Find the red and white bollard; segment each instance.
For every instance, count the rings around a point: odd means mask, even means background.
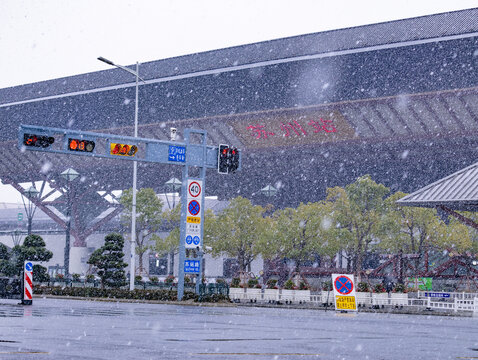
[[[24,262],[24,266],[23,273],[24,271],[23,284],[23,295],[21,303],[23,305],[32,305],[33,285],[33,266],[31,262],[32,261],[26,261]]]

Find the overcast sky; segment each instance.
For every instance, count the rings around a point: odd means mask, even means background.
[[[478,7],[478,0],[406,0],[396,1],[374,0],[336,0],[332,1],[314,0],[210,0],[134,0],[0,0],[0,88],[106,69],[108,65],[98,62],[97,57],[102,56],[124,65],[155,60],[202,51],[309,33],[426,15],[469,8]],[[15,190],[0,185],[0,202],[22,202]]]

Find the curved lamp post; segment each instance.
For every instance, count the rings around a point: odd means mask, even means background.
[[[71,185],[70,183],[79,177],[79,173],[72,168],[68,168],[68,169],[62,172],[60,176],[67,181],[68,186],[67,187],[67,204],[66,221],[67,219],[66,228],[66,234],[64,256],[64,266],[65,278],[68,278],[69,274],[69,266],[70,244],[71,217],[71,195],[70,197],[71,189]]]
[[[131,228],[130,251],[130,291],[134,291],[135,265],[135,250],[136,216],[136,199],[137,177],[137,162],[136,159],[133,163],[133,178],[132,201],[132,221]],[[114,66],[127,72],[135,76],[136,81],[135,88],[135,103],[134,126],[134,137],[138,137],[138,116],[139,104],[138,85],[139,79],[145,84],[145,80],[139,76],[139,64],[140,63],[136,62],[136,72],[124,66],[117,64],[112,61],[100,56],[97,59],[109,65]]]

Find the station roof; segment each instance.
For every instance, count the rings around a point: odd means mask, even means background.
[[[319,199],[327,186],[344,185],[369,172],[375,180],[406,192],[443,176],[443,171],[460,169],[478,159],[478,83],[477,78],[478,52],[478,8],[460,11],[292,37],[144,63],[140,65],[140,74],[147,82],[139,86],[139,137],[168,140],[170,127],[177,127],[180,134],[188,126],[207,130],[209,145],[230,144],[243,149],[243,172],[227,179],[217,174],[208,174],[208,188],[221,198],[231,194],[251,196],[267,184],[283,184],[279,195],[288,204]],[[0,178],[9,177],[12,181],[24,182],[63,171],[67,167],[73,167],[83,175],[101,178],[102,183],[117,189],[131,187],[130,167],[120,161],[88,158],[16,151],[17,128],[20,123],[127,135],[133,134],[134,96],[134,77],[119,69],[103,71],[8,88],[0,90]],[[179,177],[179,171],[141,164],[139,171],[140,186],[158,186],[173,176]],[[460,158],[455,151],[465,149]]]
[[[472,211],[478,211],[478,162],[472,165],[454,173],[408,195],[397,201],[398,204],[407,206],[428,207],[434,208],[441,205],[453,210]]]

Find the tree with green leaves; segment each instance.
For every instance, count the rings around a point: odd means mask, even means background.
[[[178,253],[179,249],[180,225],[180,216],[181,208],[180,203],[172,209],[168,210],[163,213],[163,218],[169,231],[168,237],[162,238],[156,234],[152,235],[151,239],[154,243],[154,250],[159,253],[163,255],[169,254],[170,260],[169,271],[169,275],[173,275],[174,271],[174,256]]]
[[[205,228],[205,242],[212,248],[211,252],[214,257],[224,253],[231,257],[237,258],[240,272],[250,271],[252,262],[262,251],[259,244],[264,242],[260,238],[266,236],[270,227],[270,219],[263,217],[265,209],[260,206],[254,206],[249,200],[239,196],[231,200],[227,207],[220,213],[211,217],[208,222]]]
[[[11,259],[14,259],[15,269],[15,274],[20,275],[23,270],[24,263],[26,260],[36,262],[48,262],[54,254],[46,248],[46,244],[40,235],[30,234],[25,239],[22,245],[16,245],[12,250]],[[39,282],[48,281],[49,279],[46,268],[36,263],[33,267],[33,280]]]
[[[111,233],[105,237],[105,244],[101,247],[95,250],[90,257],[87,263],[96,267],[98,275],[101,279],[101,283],[103,288],[106,286],[116,288],[123,286],[126,282],[125,269],[128,265],[123,261],[124,255],[123,249],[124,243],[124,239],[122,235],[117,233]]]
[[[143,254],[150,248],[149,243],[149,237],[153,234],[158,231],[163,221],[162,207],[163,203],[157,196],[153,189],[149,188],[141,188],[136,195],[136,222],[135,235],[136,253],[139,258],[138,268],[140,273],[144,272],[143,261]],[[123,225],[127,228],[131,229],[132,211],[132,189],[124,190],[120,201],[124,208],[121,219]]]
[[[10,261],[11,256],[11,252],[9,251],[7,246],[2,243],[0,243],[0,275],[8,276],[12,276],[15,275],[16,271],[15,265]]]
[[[334,238],[330,233],[330,224],[331,220],[328,216],[328,209],[327,204],[320,202],[315,203],[301,204],[296,208],[286,208],[275,212],[273,216],[273,224],[268,236],[263,236],[262,239],[267,241],[261,247],[263,255],[265,259],[282,258],[288,258],[293,260],[295,264],[295,272],[300,272],[300,267],[305,261],[314,259],[316,255],[328,256],[331,257],[337,252],[337,243]]]
[[[353,266],[354,271],[360,282],[360,274],[365,255],[369,252],[371,243],[380,238],[381,230],[381,220],[385,210],[383,205],[385,196],[389,193],[389,189],[382,184],[378,184],[371,179],[370,175],[366,175],[358,178],[354,183],[348,185],[344,188],[336,187],[327,189],[327,201],[332,204],[334,223],[335,227],[340,228],[344,231],[340,232],[342,246],[348,257],[348,264]]]
[[[440,248],[439,240],[443,239],[442,235],[447,232],[446,227],[437,216],[436,210],[430,208],[401,206],[395,202],[407,194],[400,192],[396,192],[385,199],[385,214],[382,220],[382,234],[380,248],[389,252],[401,255],[404,254],[416,254],[414,267],[417,271],[423,265],[424,255],[426,251],[435,248]],[[403,260],[400,256],[401,270],[399,277],[399,281],[403,281]]]

